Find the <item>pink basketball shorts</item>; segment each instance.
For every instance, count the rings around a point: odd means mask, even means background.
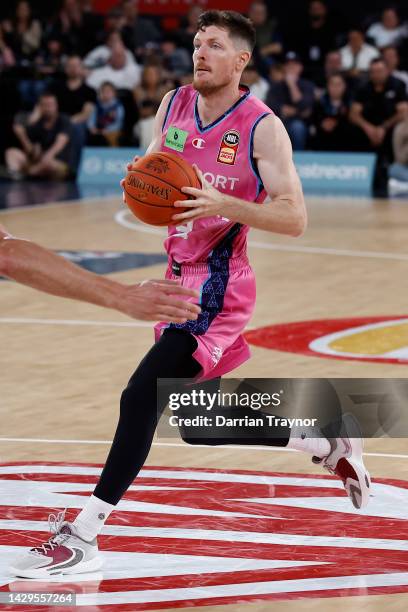
[[[256,293],[255,277],[246,256],[208,263],[186,264],[170,263],[166,273],[166,278],[179,281],[184,286],[201,291],[200,304],[202,311],[197,320],[179,324],[158,323],[155,327],[155,336],[156,342],[165,328],[185,329],[197,339],[198,347],[192,356],[202,365],[202,370],[196,380],[203,380],[218,377],[236,368],[250,358],[250,350],[242,334],[252,315],[255,303]]]

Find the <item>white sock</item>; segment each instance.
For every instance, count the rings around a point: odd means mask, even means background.
[[[314,455],[321,458],[327,456],[331,450],[330,444],[327,438],[323,437],[321,431],[315,427],[307,427],[293,426],[291,430],[289,441],[286,447],[310,454]]]
[[[93,495],[92,495],[74,521],[73,524],[80,538],[90,542],[99,534],[103,527],[105,522],[116,506],[103,501]]]

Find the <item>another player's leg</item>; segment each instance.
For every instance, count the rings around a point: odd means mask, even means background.
[[[201,367],[192,356],[197,346],[195,338],[185,331],[172,329],[164,332],[161,338],[146,355],[131,378],[121,397],[119,422],[108,458],[95,491],[73,523],[65,521],[64,513],[51,517],[50,528],[54,534],[49,541],[30,550],[12,564],[11,570],[15,575],[30,578],[42,578],[59,574],[73,574],[91,571],[101,568],[102,563],[98,554],[97,537],[106,520],[137,475],[144,463],[149,452],[160,412],[165,406],[157,406],[156,387],[158,378],[194,378],[199,372]]]

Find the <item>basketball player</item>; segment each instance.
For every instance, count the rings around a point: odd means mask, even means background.
[[[250,59],[255,40],[254,29],[248,19],[233,11],[207,11],[198,19],[198,30],[194,40],[194,82],[165,95],[157,115],[154,138],[148,150],[177,152],[188,161],[197,163],[197,172],[202,182],[202,189],[188,188],[183,190],[193,198],[181,204],[190,208],[187,212],[175,214],[165,245],[169,258],[168,279],[181,278],[183,286],[200,289],[202,310],[196,321],[169,325],[159,324],[156,329],[156,343],[142,360],[122,394],[119,421],[111,450],[95,491],[73,523],[65,521],[63,512],[55,518],[52,530],[55,534],[48,542],[31,550],[14,563],[12,570],[18,576],[40,578],[60,573],[78,573],[97,569],[101,566],[96,538],[106,520],[135,478],[148,455],[160,411],[165,407],[156,405],[156,382],[158,378],[215,378],[230,371],[249,358],[249,350],[241,334],[251,317],[255,301],[255,280],[246,256],[246,238],[249,226],[289,236],[301,236],[306,224],[306,212],[300,183],[293,163],[290,141],[281,121],[260,101],[250,95],[248,89],[240,86],[241,74]],[[284,446],[309,453],[319,462],[341,478],[354,506],[361,507],[367,503],[369,480],[362,461],[361,439],[315,437],[309,427],[295,432],[282,427],[281,438],[271,440],[270,444]],[[267,195],[271,201],[262,204]]]
[[[162,280],[146,281],[133,285],[127,286],[84,270],[54,253],[35,243],[15,238],[9,234],[5,228],[0,225],[0,276],[6,276],[18,282],[53,295],[87,302],[100,306],[114,309],[136,319],[157,321],[164,319],[168,322],[184,323],[189,319],[197,319],[200,308],[191,302],[181,301],[181,298],[199,298],[199,292],[181,286],[174,281]]]

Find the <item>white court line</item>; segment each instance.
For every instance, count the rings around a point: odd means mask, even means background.
[[[266,243],[254,241],[249,241],[248,243],[250,247],[260,248],[268,250],[286,252],[313,254],[322,254],[336,256],[340,256],[360,258],[381,259],[404,261],[408,261],[408,254],[370,251],[364,251],[344,249],[335,249],[320,247],[298,246],[294,246],[275,244]]]
[[[408,254],[402,253],[381,252],[344,249],[335,249],[331,248],[294,245],[274,244],[265,242],[249,240],[248,245],[253,248],[275,251],[294,253],[315,254],[361,258],[394,260],[399,261],[408,261]],[[128,220],[126,217],[129,213],[128,209],[118,211],[114,216],[114,220],[123,227],[130,230],[157,236],[162,238],[167,235],[166,231],[160,228],[150,226],[141,224],[132,219]]]
[[[399,261],[408,261],[408,253],[397,253],[353,250],[349,249],[335,249],[323,247],[301,246],[295,246],[279,244],[273,244],[265,242],[249,240],[248,244],[250,247],[274,251],[309,254],[318,254],[359,258],[380,259]],[[116,196],[113,195],[97,196],[80,200],[69,200],[57,203],[53,203],[34,205],[1,210],[0,215],[3,213],[19,213],[27,211],[48,208],[54,208],[62,205],[83,204],[88,204],[102,200],[110,200]],[[146,226],[124,219],[129,211],[125,209],[117,212],[114,216],[115,221],[121,226],[134,231],[156,235],[161,238],[167,234],[162,230],[154,227]]]
[[[81,440],[59,439],[16,438],[6,438],[0,438],[0,442],[19,442],[65,444],[78,444],[101,445],[111,444],[113,440]],[[283,447],[261,446],[233,445],[218,445],[216,449],[237,449],[246,451],[250,450],[276,452],[297,452],[296,450]],[[209,448],[209,445],[190,445],[182,443],[175,443],[153,442],[153,446],[188,448]],[[397,458],[408,459],[408,455],[404,454],[380,453],[362,453],[368,457]]]
[[[43,318],[39,319],[33,318],[0,317],[0,323],[9,324],[25,324],[32,325],[36,324],[45,325],[53,325],[72,326],[76,325],[81,326],[120,327],[129,328],[135,327],[136,328],[148,328],[153,329],[155,322],[142,322],[138,321],[126,322],[83,320],[47,319]],[[249,331],[256,328],[252,326],[247,326],[244,331]]]
[[[63,325],[74,326],[72,325],[111,327],[140,327],[153,328],[154,323],[134,321],[130,322],[99,321],[87,320],[69,320],[26,318],[0,318],[0,323],[15,324],[29,324],[52,325]]]

